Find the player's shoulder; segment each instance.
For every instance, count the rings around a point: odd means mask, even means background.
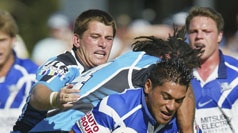
[[[53,60],[56,60],[62,62],[67,65],[77,65],[77,61],[75,60],[77,60],[73,52],[73,50],[71,51],[66,51],[66,52],[59,55]]]
[[[230,65],[237,67],[238,67],[238,59],[237,59],[233,57],[228,55],[224,55],[223,58],[224,56],[224,61]]]
[[[109,98],[114,99],[119,99],[124,101],[125,99],[130,99],[135,98],[130,96],[140,95],[139,94],[141,93],[142,89],[143,88],[127,88],[129,89],[125,89],[123,92],[110,95]],[[129,100],[125,100],[127,101]]]
[[[72,52],[68,52],[64,53],[55,57],[50,58],[50,59],[40,66],[37,71],[37,77],[42,78],[40,77],[48,75],[50,77],[60,77],[67,74],[68,75],[64,77],[70,78],[71,81],[74,77],[75,78],[80,75],[81,72],[85,70],[84,66],[79,63],[77,63],[75,57],[70,53]]]
[[[54,57],[52,57],[45,62],[45,63],[40,66],[40,69],[50,68],[65,69],[68,67],[76,67],[78,69],[77,67],[81,66],[83,66],[79,64],[81,63],[77,63],[76,58],[72,53],[73,52],[66,51],[66,52]]]
[[[230,68],[238,70],[238,60],[237,59],[233,57],[228,55],[224,55],[223,58],[224,56],[224,61],[227,67],[228,66]]]
[[[24,59],[18,58],[16,62],[16,64],[24,68],[25,69],[27,70],[25,71],[32,72],[36,72],[36,71],[38,67],[38,65],[36,63],[29,59],[28,58]]]
[[[121,93],[120,93],[109,95],[107,100],[107,104],[112,107],[116,110],[127,109],[129,110],[140,104],[140,100],[142,88],[134,88],[132,89],[127,89],[125,90]]]

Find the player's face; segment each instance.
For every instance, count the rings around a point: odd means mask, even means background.
[[[10,57],[14,57],[12,55],[12,49],[14,44],[15,38],[12,38],[8,35],[2,32],[0,32],[0,67],[4,65],[5,64],[9,61],[10,62],[14,59]]]
[[[156,120],[159,124],[165,124],[169,122],[173,117],[178,109],[181,105],[186,94],[186,87],[175,83],[173,82],[166,82],[161,86],[155,86],[153,89],[152,86],[151,80],[147,80],[145,87],[146,101],[148,108],[152,115]]]
[[[193,48],[202,47],[203,47],[204,52],[201,57],[202,60],[205,60],[212,56],[214,53],[218,54],[219,44],[222,38],[222,32],[218,32],[217,26],[214,20],[208,17],[201,16],[197,16],[192,19],[189,26],[189,39],[190,43]]]
[[[82,62],[87,66],[90,67],[94,67],[104,63],[107,61],[112,47],[113,41],[113,27],[111,26],[107,26],[104,24],[100,22],[96,21],[91,21],[93,22],[89,22],[88,28],[83,34],[81,38],[78,37],[77,42],[74,41],[74,45],[77,47],[78,47],[77,54]],[[75,42],[76,43],[78,44],[75,45]]]

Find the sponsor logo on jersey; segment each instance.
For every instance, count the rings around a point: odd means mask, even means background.
[[[64,63],[57,61],[53,61],[51,62],[50,62],[45,65],[41,68],[40,75],[48,75],[53,76],[60,75],[60,76],[68,72],[68,69]]]
[[[231,125],[230,124],[231,118],[230,118],[221,112],[219,108],[218,107],[216,108],[209,108],[204,109],[196,110],[196,122],[198,127],[199,125],[199,129],[204,133],[231,133],[232,131]]]
[[[221,92],[223,93],[225,91],[232,89],[232,87],[226,82],[222,83],[221,84]]]
[[[99,132],[99,127],[96,122],[95,118],[94,118],[92,113],[90,112],[88,113],[83,117],[80,119],[80,129],[86,133],[94,133]]]
[[[213,101],[211,98],[210,100],[203,102],[200,101],[198,104],[199,107],[203,107],[207,105]]]

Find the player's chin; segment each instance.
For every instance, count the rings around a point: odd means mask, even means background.
[[[157,122],[161,124],[165,124],[170,123],[168,122],[172,119],[167,120],[169,119],[164,120],[164,119],[157,121]]]
[[[172,115],[168,115],[162,114],[161,116],[157,118],[157,122],[161,124],[166,124],[172,119]]]
[[[106,63],[108,58],[98,58],[94,60],[94,65],[96,66]]]

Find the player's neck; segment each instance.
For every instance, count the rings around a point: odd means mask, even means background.
[[[219,55],[215,56],[214,56],[202,61],[201,67],[197,69],[199,74],[203,80],[203,81],[207,81],[206,80],[209,76],[215,69],[219,64],[220,61],[219,56]]]

